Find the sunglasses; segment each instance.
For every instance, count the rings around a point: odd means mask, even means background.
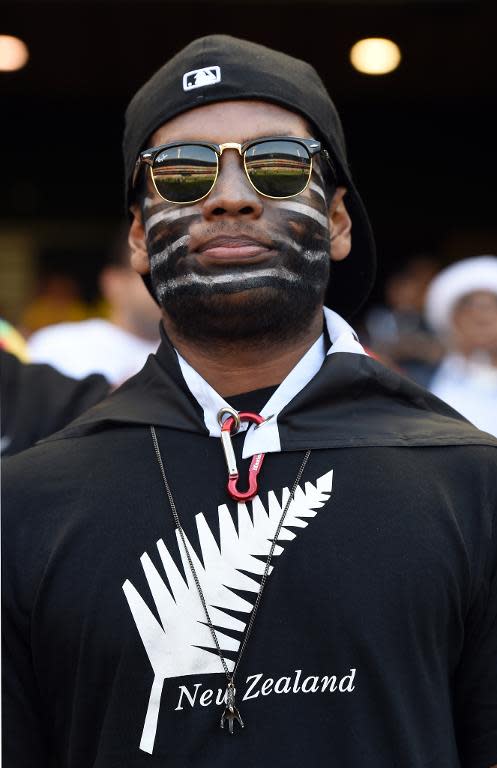
[[[303,192],[309,184],[315,155],[321,153],[328,162],[335,178],[335,172],[328,153],[317,140],[304,138],[282,137],[267,137],[246,142],[242,144],[229,142],[220,145],[207,142],[178,141],[145,150],[139,154],[135,167],[132,182],[134,188],[143,164],[149,165],[152,181],[156,191],[165,201],[180,204],[190,204],[200,201],[212,191],[219,174],[219,159],[226,148],[236,150],[243,159],[243,166],[250,184],[262,196],[275,199],[290,198]]]

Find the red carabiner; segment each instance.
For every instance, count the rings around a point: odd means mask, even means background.
[[[257,494],[258,488],[257,478],[261,468],[266,453],[259,453],[254,455],[251,462],[248,473],[248,490],[244,492],[238,490],[237,485],[239,478],[239,474],[231,439],[231,431],[236,422],[235,416],[231,415],[223,423],[221,429],[221,438],[227,464],[229,474],[227,487],[228,492],[233,499],[239,502],[247,501],[253,498]],[[238,415],[240,422],[245,421],[261,424],[266,419],[258,414],[247,412],[240,412]]]

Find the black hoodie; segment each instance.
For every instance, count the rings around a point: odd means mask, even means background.
[[[328,355],[314,378],[276,415],[280,449],[267,455],[259,477],[259,493],[251,502],[237,505],[226,493],[227,470],[219,439],[210,435],[202,407],[187,386],[176,353],[165,338],[156,356],[151,356],[141,373],[59,434],[4,463],[4,759],[6,768],[178,768],[300,768],[304,765],[343,768],[488,768],[497,763],[497,440],[477,430],[441,401],[367,356],[345,351]],[[232,735],[219,729],[226,680],[171,513],[148,425],[155,424],[164,466],[221,647],[231,670],[257,593],[271,540],[306,449],[312,452],[278,540],[273,566],[237,676],[237,704],[245,724]],[[237,410],[260,410],[272,392],[256,390],[229,400]],[[240,460],[243,434],[233,439],[243,478],[248,461]]]

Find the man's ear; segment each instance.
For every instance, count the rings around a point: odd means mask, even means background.
[[[134,270],[141,275],[149,274],[150,270],[150,266],[148,254],[146,246],[146,239],[141,210],[139,205],[133,204],[130,209],[133,217],[129,232],[128,241],[130,249],[130,263]]]
[[[346,187],[338,187],[333,197],[330,205],[329,214],[331,241],[330,257],[332,261],[342,261],[347,257],[351,249],[351,231],[352,223],[344,202],[344,197],[347,191]]]

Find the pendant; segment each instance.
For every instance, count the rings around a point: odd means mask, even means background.
[[[235,698],[236,690],[232,681],[230,681],[227,687],[225,696],[226,700],[226,705],[221,718],[220,727],[224,729],[225,720],[228,722],[229,733],[233,734],[234,721],[237,720],[240,726],[244,729],[244,724],[235,705]]]

